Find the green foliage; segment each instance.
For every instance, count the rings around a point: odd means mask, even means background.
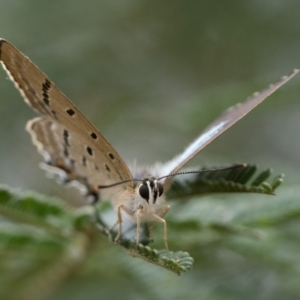
[[[185,179],[185,176],[176,176],[170,189],[168,192],[167,197],[171,199],[190,197],[203,194],[212,193],[251,193],[274,194],[275,189],[283,182],[283,175],[276,176],[271,183],[264,182],[272,175],[272,170],[268,169],[260,173],[254,177],[258,167],[255,165],[248,165],[244,168],[234,169],[225,171],[205,172],[197,174],[197,176],[192,175],[190,179]]]
[[[250,194],[256,193],[273,195],[275,190],[282,181],[282,175],[278,176],[269,183],[265,182],[271,175],[270,169],[255,175],[257,166],[248,166],[243,169],[237,169],[225,172],[203,173],[191,177],[177,176],[167,196],[172,200],[172,208],[167,218],[169,234],[169,243],[172,249],[190,250],[197,256],[214,258],[214,252],[225,247],[252,259],[267,260],[273,265],[282,265],[280,258],[274,249],[282,246],[281,241],[285,241],[284,233],[276,232],[276,227],[298,220],[300,213],[300,202],[292,195],[286,192],[283,196],[263,199]],[[19,193],[2,186],[0,190],[0,299],[42,299],[65,281],[80,265],[84,266],[88,263],[90,254],[98,250],[101,261],[101,248],[99,250],[99,240],[103,235],[113,242],[116,232],[110,230],[112,215],[114,223],[116,217],[109,203],[104,201],[94,207],[89,206],[75,209],[68,206],[58,199],[49,198],[33,193]],[[157,250],[149,246],[150,241],[147,223],[144,227],[141,244],[135,245],[135,228],[127,224],[127,230],[117,244],[126,250],[128,254],[169,270],[177,274],[188,271],[192,268],[194,260],[187,252],[177,251]],[[214,263],[205,263],[201,258],[198,262],[205,268],[214,268]],[[226,193],[221,197],[204,196],[201,201],[198,196],[215,193]],[[223,196],[228,193],[239,193],[239,198]],[[293,266],[291,261],[285,261],[287,269]],[[162,236],[155,230],[155,237]],[[205,252],[209,248],[211,252],[208,256]],[[187,197],[191,199],[186,206]],[[201,254],[195,252],[195,246]],[[241,197],[241,193],[249,194]],[[259,248],[256,241],[260,241]]]
[[[1,187],[0,196],[0,211],[1,215],[0,238],[0,287],[0,299],[40,299],[42,295],[46,295],[50,292],[80,263],[84,260],[86,254],[91,241],[88,233],[91,232],[93,227],[91,209],[90,212],[83,211],[75,213],[58,199],[47,198],[33,193],[23,194],[12,191],[5,187]]]

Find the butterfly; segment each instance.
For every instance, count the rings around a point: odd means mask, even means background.
[[[114,226],[118,226],[116,241],[121,237],[123,219],[126,214],[136,223],[136,243],[139,244],[141,226],[142,222],[158,221],[164,225],[164,243],[167,250],[167,226],[164,217],[171,207],[165,204],[164,193],[169,189],[172,182],[173,175],[179,172],[195,155],[259,104],[299,72],[299,68],[294,70],[289,74],[260,92],[256,92],[243,103],[229,109],[211,124],[180,154],[166,163],[158,163],[148,168],[142,168],[127,165],[112,146],[98,130],[55,85],[37,66],[11,44],[4,39],[0,39],[0,60],[7,73],[27,103],[41,116],[29,121],[26,127],[32,138],[33,143],[44,158],[45,162],[43,166],[48,172],[57,174],[62,182],[74,182],[86,195],[89,203],[96,203],[100,196],[111,200],[117,211],[117,220]]]

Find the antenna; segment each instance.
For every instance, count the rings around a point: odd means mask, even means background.
[[[192,171],[187,171],[175,173],[168,174],[170,175],[163,176],[157,179],[159,182],[159,180],[173,176],[191,174],[197,174],[207,172],[224,171],[231,170],[239,168],[243,168],[246,167],[246,164],[236,164],[228,167],[220,168],[205,169]],[[108,188],[112,187],[129,182],[136,181],[144,181],[141,179],[131,179],[133,180],[128,180],[122,181],[108,185],[98,185],[97,188],[100,189]]]
[[[167,178],[173,176],[180,175],[200,173],[208,172],[221,171],[225,171],[239,168],[243,168],[246,167],[246,164],[236,164],[228,167],[220,168],[205,169],[194,171],[187,171],[175,173],[168,174],[170,175],[163,176],[157,179],[158,180],[162,180],[160,179]]]

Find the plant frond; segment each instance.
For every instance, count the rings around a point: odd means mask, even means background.
[[[197,195],[213,193],[257,193],[273,195],[275,191],[283,181],[283,175],[276,176],[270,183],[266,182],[272,174],[272,170],[268,169],[255,175],[258,168],[256,165],[248,165],[244,168],[241,168],[224,171],[203,172],[196,175],[184,176],[179,176],[175,177],[170,189],[167,193],[167,199],[177,199],[195,196]]]

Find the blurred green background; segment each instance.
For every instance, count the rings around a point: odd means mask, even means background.
[[[142,1],[70,1],[1,0],[0,5],[0,36],[12,43],[35,62],[102,132],[124,159],[142,164],[151,164],[156,161],[166,161],[184,149],[204,128],[228,107],[242,101],[252,93],[263,88],[300,65],[300,2],[295,0],[277,1]],[[262,273],[231,253],[218,252],[229,263],[220,271],[217,266],[213,269],[205,270],[205,263],[197,256],[198,250],[181,248],[190,251],[196,258],[195,270],[178,278],[167,271],[150,266],[144,262],[128,258],[122,251],[103,240],[103,253],[96,253],[107,261],[103,264],[89,266],[58,291],[54,299],[94,299],[127,296],[131,299],[180,299],[187,297],[194,299],[247,299],[260,283],[260,291],[254,292],[257,299],[299,299],[294,290],[288,294],[289,287],[278,287],[277,274],[270,272]],[[209,146],[190,165],[219,165],[237,162],[259,163],[262,167],[272,167],[278,172],[286,173],[286,187],[299,182],[300,118],[300,80],[299,75]],[[45,177],[37,165],[42,159],[37,153],[24,129],[26,122],[35,115],[24,103],[5,73],[0,72],[0,155],[0,182],[26,190],[34,190],[49,195],[55,195],[76,202],[82,201],[77,192],[60,186]],[[180,241],[180,231],[177,237]]]

